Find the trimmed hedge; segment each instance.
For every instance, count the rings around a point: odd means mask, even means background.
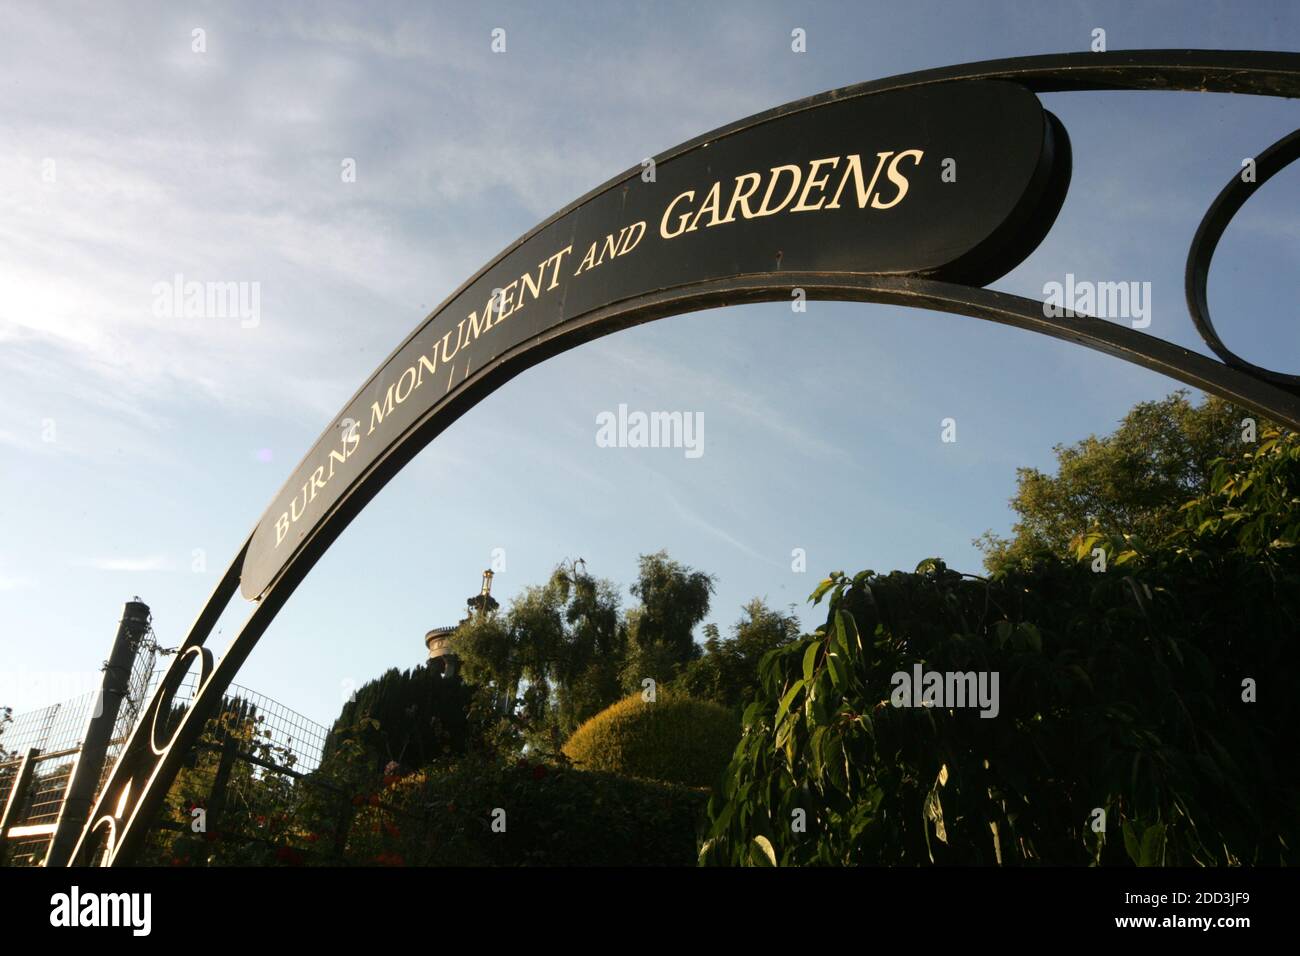
[[[365,801],[352,826],[346,857],[350,864],[462,866],[695,866],[708,794],[687,787],[518,761],[515,765],[493,760],[467,759],[450,767],[421,771],[388,784],[373,802]]]
[[[605,709],[580,726],[563,748],[564,753],[578,768],[604,771],[697,787],[714,786],[725,769],[740,738],[739,719],[725,707],[677,694],[660,692],[655,702],[644,702],[639,692]]]

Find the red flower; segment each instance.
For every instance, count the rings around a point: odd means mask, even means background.
[[[400,837],[400,830],[395,824],[384,822],[384,830],[388,836],[395,838]]]
[[[446,808],[448,813],[455,813],[457,810],[457,806],[454,801],[448,803]]]
[[[381,802],[378,794],[372,794],[369,799],[369,804],[373,807],[379,807]]]
[[[313,832],[305,834],[305,838],[308,842],[313,843],[317,842],[319,839],[319,835]]]
[[[539,764],[533,767],[532,774],[534,780],[540,780],[544,778],[547,772],[545,765]]]
[[[355,806],[363,806],[366,802],[366,796],[358,794],[352,798],[352,804]]]
[[[381,853],[374,858],[377,863],[386,866],[405,866],[403,857],[397,853]]]

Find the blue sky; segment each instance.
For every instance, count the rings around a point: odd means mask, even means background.
[[[51,702],[59,675],[93,673],[106,655],[123,602],[137,594],[151,606],[161,643],[177,644],[255,520],[327,423],[392,348],[459,283],[537,221],[644,157],[749,114],[834,87],[929,67],[1007,56],[1087,50],[1094,27],[1106,29],[1108,48],[1300,49],[1300,9],[1291,4],[1070,3],[860,4],[259,5],[243,4],[13,4],[0,43],[0,697],[20,711]],[[910,568],[931,554],[976,572],[975,536],[1007,531],[1017,465],[1051,466],[1051,445],[1109,430],[1133,402],[1165,396],[1177,383],[1098,353],[976,320],[877,306],[812,302],[803,315],[777,303],[673,317],[589,344],[526,372],[471,411],[423,452],[350,527],[294,595],[238,678],[320,721],[331,721],[348,689],[390,667],[420,663],[425,629],[455,622],[496,547],[506,552],[494,593],[505,600],[567,557],[626,586],[640,554],[660,549],[719,578],[711,619],[726,629],[750,597],[799,606],[827,570]],[[1052,236],[996,288],[1036,297],[1068,271],[1083,279],[1152,282],[1152,333],[1204,352],[1184,309],[1181,276],[1188,243],[1207,205],[1243,159],[1296,128],[1294,102],[1174,92],[1045,95],[1072,135],[1075,180]],[[1261,190],[1228,230],[1210,282],[1223,339],[1245,357],[1281,370],[1300,369],[1299,179],[1291,169]],[[706,453],[596,447],[596,415],[619,407],[704,413]],[[260,323],[155,316],[152,288],[179,273],[192,280],[259,283]],[[210,645],[219,653],[248,609],[238,598]],[[957,443],[939,441],[944,417],[957,419]],[[790,52],[793,28],[807,31],[807,53]],[[506,29],[507,52],[491,53],[490,32]],[[806,549],[808,572],[791,571],[792,549]],[[343,159],[356,159],[356,183],[341,182]],[[193,52],[193,29],[205,30],[206,53]]]

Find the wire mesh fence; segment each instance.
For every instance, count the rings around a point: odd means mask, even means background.
[[[306,790],[296,782],[320,766],[329,728],[252,689],[233,684],[225,696],[220,716],[190,755],[172,793],[193,793],[193,803],[210,802],[214,792],[232,815],[267,831],[296,814]],[[40,752],[32,763],[30,778],[19,801],[10,809],[8,838],[0,842],[5,866],[42,865],[65,798],[69,781],[91,717],[102,706],[99,693],[93,692],[37,710],[13,716],[4,723],[0,743],[0,812],[5,808],[29,750]],[[126,695],[117,715],[96,789],[97,795],[166,671],[155,666],[158,655],[170,653],[150,639],[137,650]],[[196,675],[191,675],[179,686],[165,719],[173,721],[192,704],[198,688]]]

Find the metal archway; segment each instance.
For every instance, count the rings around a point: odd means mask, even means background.
[[[1238,403],[1293,428],[1300,428],[1300,377],[1250,365],[1225,347],[1210,323],[1205,293],[1210,257],[1228,222],[1255,189],[1300,154],[1300,131],[1258,154],[1254,183],[1235,176],[1209,209],[1189,251],[1186,286],[1193,322],[1223,363],[1127,327],[1087,316],[1051,318],[1043,302],[980,288],[1022,261],[1050,230],[1069,184],[1069,136],[1034,93],[1087,90],[1172,90],[1300,97],[1300,53],[1171,50],[1037,56],[949,67],[851,86],[778,107],[689,141],[591,191],[520,238],[453,293],[396,349],[344,408],[281,489],[217,584],[126,745],[66,861],[52,851],[50,862],[127,864],[136,853],[182,760],[253,647],[300,582],[352,519],[413,456],[463,413],[521,371],[582,342],[664,316],[746,302],[789,300],[793,288],[812,298],[900,304],[1013,325],[1111,354]],[[196,661],[201,671],[196,699],[168,740],[156,740],[155,717],[167,711],[180,679]],[[237,591],[257,603],[219,661],[203,644]],[[917,174],[955,156],[961,172],[953,189]],[[594,264],[567,275],[578,256],[539,257],[542,250],[587,247]],[[783,204],[770,204],[782,185],[780,169],[793,181]],[[866,135],[889,150],[854,154]],[[665,210],[652,238],[646,209]]]

